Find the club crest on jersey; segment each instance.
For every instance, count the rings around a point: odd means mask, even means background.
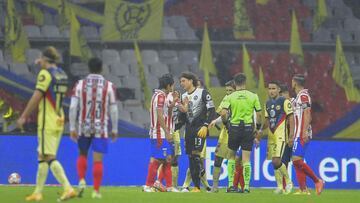
[[[167,153],[166,148],[163,148],[163,156],[166,157],[167,155]]]
[[[197,100],[198,98],[198,96],[196,94],[194,97],[194,100]]]
[[[280,104],[279,106],[278,104],[276,107],[276,110],[280,110],[281,108]]]
[[[270,117],[275,117],[276,112],[274,111],[276,110],[271,109],[270,112]]]

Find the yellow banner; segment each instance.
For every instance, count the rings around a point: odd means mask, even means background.
[[[70,38],[70,55],[80,57],[82,61],[86,62],[92,57],[92,53],[91,50],[88,45],[86,40],[82,34],[80,28],[80,24],[77,19],[75,13],[71,9],[71,19]]]
[[[234,8],[234,26],[233,30],[235,39],[255,39],[253,29],[251,25],[250,20],[247,13],[245,0],[235,0],[234,3],[235,4]]]
[[[149,110],[150,109],[151,97],[151,91],[148,85],[145,74],[143,62],[142,64],[142,58],[140,50],[136,41],[134,41],[134,48],[135,56],[137,61],[139,74],[142,91],[143,93],[144,91],[145,103],[145,108]]]
[[[21,16],[17,14],[16,9],[14,4],[14,0],[8,0],[7,3],[7,13],[5,21],[5,47],[6,51],[10,51],[11,53],[13,62],[20,62],[22,63],[26,61],[25,53],[26,49],[30,48],[30,46],[27,35],[23,29],[23,26],[20,17]]]
[[[67,1],[67,3],[68,7],[74,11],[79,18],[85,19],[91,22],[92,22],[99,24],[103,24],[103,15],[99,13],[92,11],[81,6],[71,3]],[[58,11],[59,5],[59,0],[32,0],[35,2],[56,10]]]
[[[34,20],[37,25],[43,25],[44,21],[44,16],[42,10],[38,8],[38,6],[33,2],[35,1],[31,0],[27,2],[27,13],[32,16],[33,16]]]
[[[260,66],[259,73],[259,79],[257,92],[258,98],[259,96],[260,103],[262,107],[264,106],[266,101],[268,97],[268,93],[267,89],[265,85],[264,75],[261,67]],[[262,115],[264,112],[265,111],[262,111]],[[263,117],[264,119],[264,114]]]
[[[313,29],[314,31],[318,30],[319,27],[320,29],[321,24],[325,21],[328,16],[327,12],[327,8],[325,0],[318,0],[317,3],[317,7],[316,12],[313,19]]]
[[[256,82],[254,74],[253,69],[250,63],[250,58],[249,54],[245,45],[243,43],[243,71],[246,77],[246,88],[251,91],[256,90]]]
[[[303,65],[304,63],[304,56],[301,44],[301,42],[298,27],[298,25],[296,15],[294,10],[292,13],[292,18],[291,33],[290,50],[290,54],[291,54],[295,57],[298,64]]]
[[[350,69],[343,51],[340,36],[337,36],[336,44],[336,48],[335,65],[332,74],[333,79],[335,80],[337,84],[343,88],[344,88],[346,96],[348,101],[359,102],[360,102],[360,95],[359,91],[354,85],[352,75]]]
[[[202,71],[203,69],[205,86],[208,88],[211,86],[210,79],[210,74],[215,75],[217,74],[216,68],[214,63],[213,61],[213,57],[212,53],[211,44],[208,32],[207,23],[205,23],[204,28],[203,38],[202,45],[200,60],[200,62],[199,66]]]
[[[267,4],[269,0],[256,0],[256,4],[265,5]]]
[[[134,40],[132,39],[141,40],[160,40],[161,38],[163,17],[163,12],[164,0],[149,0],[142,3],[131,3],[127,1],[121,0],[107,0],[105,4],[105,19],[103,28],[102,41]]]

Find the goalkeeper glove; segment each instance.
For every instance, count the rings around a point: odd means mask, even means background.
[[[198,132],[197,134],[199,136],[197,137],[204,138],[207,136],[208,129],[207,126],[202,126]]]

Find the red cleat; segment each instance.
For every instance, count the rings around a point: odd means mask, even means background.
[[[324,188],[324,181],[320,179],[319,180],[316,184],[315,182],[315,186],[317,195],[320,195]]]

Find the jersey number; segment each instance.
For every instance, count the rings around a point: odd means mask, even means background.
[[[91,115],[94,110],[95,112],[95,117],[96,119],[100,119],[101,115],[101,103],[103,102],[99,101],[96,101],[95,105],[92,101],[88,101],[87,104],[88,108],[89,107],[87,111],[87,118],[90,119],[91,119]]]
[[[200,146],[202,142],[202,139],[197,137],[195,137],[195,146]]]

